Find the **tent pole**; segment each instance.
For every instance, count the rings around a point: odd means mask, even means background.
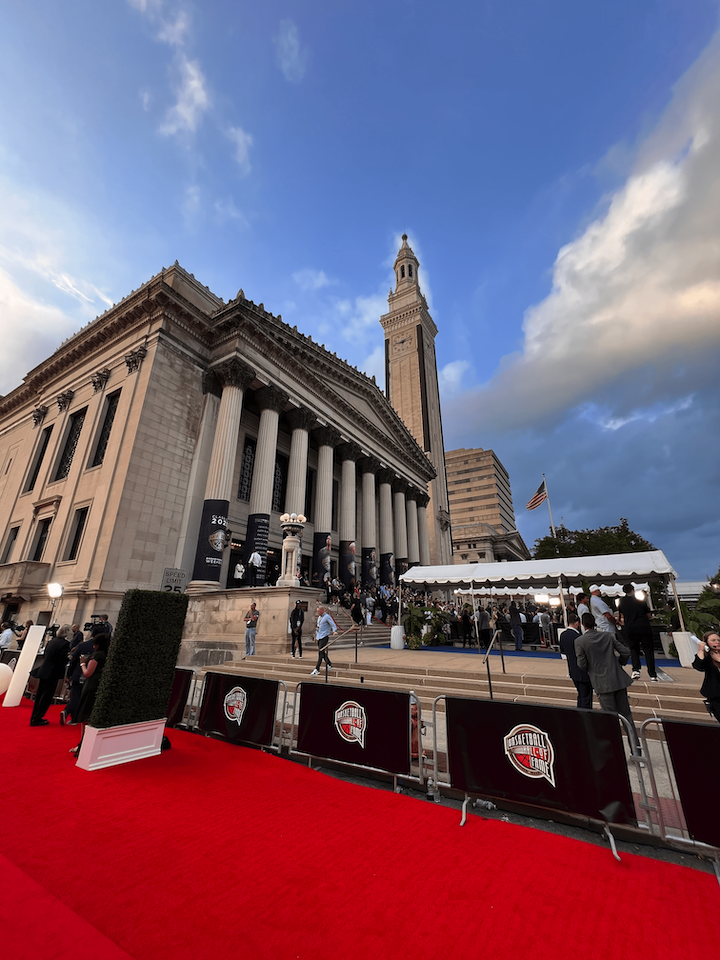
[[[675,580],[674,576],[670,576],[670,581],[672,588],[676,604],[676,607],[682,632],[686,631],[679,597],[676,589]]]

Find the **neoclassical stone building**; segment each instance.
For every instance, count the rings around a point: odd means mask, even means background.
[[[248,581],[235,578],[236,564],[257,549],[262,559],[256,583],[275,582],[282,550],[281,513],[305,514],[301,568],[316,588],[328,574],[368,582],[392,582],[395,569],[429,561],[428,490],[437,470],[376,384],[369,378],[242,294],[227,304],[177,264],[165,269],[65,342],[55,353],[26,376],[21,386],[0,400],[0,610],[4,619],[50,621],[46,583],[57,580],[65,587],[55,619],[84,622],[99,612],[115,617],[125,590],[188,582],[193,598],[249,594]],[[201,613],[222,634],[228,617],[219,600]],[[285,631],[284,613],[277,609],[277,635]]]

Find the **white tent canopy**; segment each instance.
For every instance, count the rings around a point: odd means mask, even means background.
[[[557,596],[559,589],[557,582],[553,587],[490,587],[482,586],[474,588],[463,588],[455,589],[455,594],[462,596],[493,597],[507,597],[511,596],[526,597],[533,597],[546,594]],[[598,584],[604,596],[615,597],[620,597],[624,595],[623,586],[617,583],[612,584]],[[576,595],[582,592],[583,586],[563,586],[563,593],[571,595]],[[645,582],[637,582],[633,581],[636,591],[642,591],[647,594],[650,586]],[[591,589],[595,587],[595,584],[591,584]]]
[[[677,575],[661,550],[647,552],[539,560],[436,566],[415,566],[399,577],[404,585],[422,589],[491,587],[518,588],[540,587],[557,590],[560,583],[565,591],[571,586],[582,586],[583,579],[598,583],[629,583],[674,580]]]

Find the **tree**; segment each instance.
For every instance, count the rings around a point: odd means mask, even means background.
[[[597,529],[569,530],[562,524],[557,530],[557,540],[550,535],[536,540],[533,553],[534,559],[552,559],[556,557],[591,556],[651,551],[656,548],[641,536],[630,530],[627,519],[621,517],[618,526],[601,527]]]

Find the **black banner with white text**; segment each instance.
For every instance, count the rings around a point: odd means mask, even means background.
[[[207,672],[205,678],[204,692],[198,720],[198,727],[201,731],[218,735],[230,741],[256,744],[262,746],[272,746],[279,682],[253,677]]]

